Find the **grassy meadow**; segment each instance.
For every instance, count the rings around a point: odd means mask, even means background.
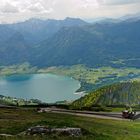
[[[0,112],[0,134],[9,134],[16,135],[12,137],[0,137],[0,140],[31,140],[29,139],[36,140],[47,140],[45,139],[54,140],[139,140],[140,138],[139,133],[140,135],[140,121],[134,121],[136,122],[128,121],[121,121],[111,120],[99,119],[69,115],[51,113],[38,113],[33,109],[2,109],[1,107]],[[79,137],[59,136],[55,135],[45,136],[38,136],[40,135],[34,136],[16,136],[18,134],[26,130],[32,126],[36,126],[37,125],[44,125],[52,128],[57,127],[79,127],[83,129],[86,133],[83,136]]]

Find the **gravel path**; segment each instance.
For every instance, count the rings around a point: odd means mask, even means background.
[[[121,113],[113,112],[114,113],[110,112],[112,113],[108,112],[99,112],[85,111],[81,111],[67,110],[63,109],[51,108],[44,108],[46,109],[42,108],[43,111],[48,112],[57,113],[66,114],[78,116],[90,117],[104,119],[120,120],[128,120],[123,118],[122,119]]]

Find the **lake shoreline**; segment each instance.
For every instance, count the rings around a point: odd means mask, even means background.
[[[43,102],[44,103],[53,103],[65,100],[69,101],[73,101],[79,98],[81,98],[77,96],[78,94],[73,94],[77,92],[77,91],[81,86],[80,82],[71,77],[66,76],[62,76],[54,74],[48,73],[39,73],[33,74],[25,73],[23,74],[12,74],[7,76],[0,76],[3,78],[0,78],[0,85],[1,89],[0,94],[5,96],[13,98],[13,100],[15,100],[17,99],[21,101],[22,99],[25,100],[35,100],[37,99]],[[46,91],[49,90],[51,90],[54,89],[52,92],[54,94],[50,96],[50,93]],[[9,85],[8,89],[10,94],[3,94],[6,92],[7,88],[8,84]],[[36,96],[30,96],[27,98],[28,93],[31,94],[31,93]],[[39,88],[42,89],[40,90],[44,92],[40,92],[42,94],[37,95],[39,92]],[[22,86],[26,88],[25,90],[19,88],[22,87]],[[59,86],[57,88],[57,90],[55,90],[55,86]],[[53,85],[53,81],[55,82],[54,84],[59,84],[57,85]],[[60,91],[58,92],[58,89],[60,85]],[[31,92],[27,90],[28,88],[32,91]],[[44,94],[42,99],[40,98],[42,95],[43,94]],[[31,88],[32,84],[33,82],[33,89]],[[54,97],[53,95],[57,96],[61,96],[59,97]],[[48,98],[45,102],[44,98]],[[60,94],[63,90],[63,94],[62,95]],[[20,91],[21,96],[19,95],[18,95]],[[51,85],[49,86],[48,84],[50,83]],[[24,93],[27,93],[23,96]],[[39,85],[37,85],[41,83],[41,85]],[[14,90],[13,88],[12,86],[14,86]],[[46,89],[43,89],[44,87]],[[24,92],[22,92],[21,91],[24,91]],[[39,95],[40,97],[38,98]],[[38,86],[40,87],[38,88]],[[19,90],[17,91],[15,90]],[[49,98],[49,102],[48,100]],[[38,82],[39,81],[41,82]],[[58,94],[55,94],[56,93]],[[79,95],[80,96],[80,93]],[[14,98],[15,97],[17,98]]]

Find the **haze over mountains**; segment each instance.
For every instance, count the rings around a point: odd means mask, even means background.
[[[0,64],[5,65],[20,64],[18,63],[28,62],[39,67],[54,66],[67,65],[84,64],[88,66],[94,67],[101,66],[117,66],[121,67],[128,66],[140,67],[139,59],[140,53],[140,22],[139,18],[132,18],[136,20],[129,20],[132,21],[128,23],[129,19],[118,22],[109,21],[94,23],[88,23],[80,19],[68,18],[64,20],[47,20],[31,19],[24,22],[12,24],[0,24]]]

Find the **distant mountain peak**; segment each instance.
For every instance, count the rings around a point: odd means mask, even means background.
[[[64,20],[70,21],[72,20],[76,20],[85,21],[79,18],[66,17]]]
[[[26,20],[23,22],[22,23],[26,22],[24,23],[33,23],[31,24],[35,23],[33,24],[45,22],[47,20],[43,19],[45,20],[38,18],[31,18],[27,20]]]

